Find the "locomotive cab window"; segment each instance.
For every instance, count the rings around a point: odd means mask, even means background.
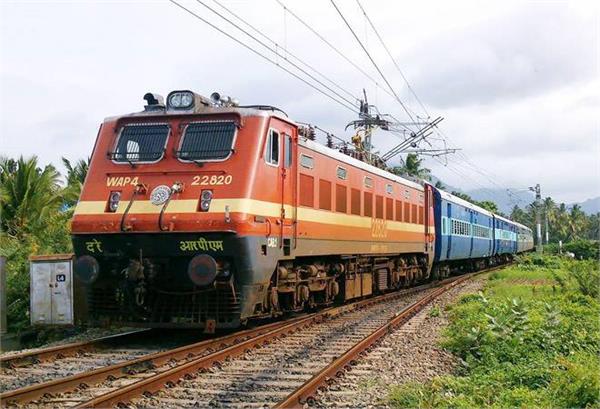
[[[206,121],[204,122],[189,123],[184,130],[179,149],[176,154],[179,159],[185,161],[216,161],[225,160],[230,156],[233,151],[233,144],[237,128],[235,123],[231,121]]]
[[[165,149],[169,132],[169,126],[166,124],[131,124],[123,127],[119,135],[115,150],[109,153],[110,158],[115,162],[130,163],[136,162],[137,163],[151,163],[160,160],[163,156]]]
[[[279,133],[272,129],[269,132],[266,146],[265,157],[266,162],[271,165],[276,166],[279,164]]]

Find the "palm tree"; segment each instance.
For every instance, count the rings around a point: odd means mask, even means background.
[[[402,166],[393,167],[390,171],[398,175],[404,175],[423,180],[431,180],[431,171],[427,168],[421,167],[422,161],[417,154],[409,153],[406,158]]]
[[[476,202],[477,205],[493,213],[498,214],[499,214],[499,210],[497,205],[495,202],[491,201],[487,200],[489,201],[484,201]]]
[[[67,183],[70,185],[78,184],[81,185],[84,183],[88,171],[91,158],[89,157],[86,159],[80,159],[76,162],[74,166],[71,163],[67,158],[62,157],[63,164],[67,170]]]
[[[585,213],[581,209],[581,207],[576,203],[571,209],[569,216],[569,225],[568,223],[569,231],[569,238],[572,240],[576,239],[581,238],[582,234],[587,222]]]
[[[65,203],[68,207],[74,206],[79,198],[83,184],[87,175],[91,158],[83,159],[79,159],[74,165],[67,159],[63,157],[62,160],[64,165],[67,170],[67,186],[64,193]]]
[[[567,240],[569,236],[569,216],[567,208],[565,204],[561,203],[556,209],[555,214],[555,226],[554,233],[557,240],[562,240],[563,242]]]
[[[21,156],[17,161],[6,158],[0,158],[0,209],[1,215],[0,227],[2,231],[15,236],[36,230],[43,224],[44,220],[54,213],[59,208],[63,201],[60,183],[60,175],[52,165],[45,166],[44,169],[38,168],[38,158],[34,156],[26,160]]]
[[[435,188],[442,190],[445,190],[446,188],[446,187],[441,180],[437,180],[435,184]]]
[[[590,215],[588,221],[587,234],[587,238],[591,240],[600,240],[600,212],[598,212],[598,213]]]

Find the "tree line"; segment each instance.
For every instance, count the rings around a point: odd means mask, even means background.
[[[7,319],[10,330],[18,330],[28,326],[29,292],[29,271],[28,260],[31,255],[42,254],[68,253],[72,251],[70,232],[70,220],[89,166],[89,160],[80,160],[73,163],[63,157],[63,163],[67,171],[64,178],[53,165],[40,166],[36,156],[27,159],[21,158],[17,159],[0,157],[0,255],[6,257],[7,290]]]
[[[550,196],[542,201],[539,210],[542,216],[542,229],[544,238],[547,224],[550,243],[566,242],[580,240],[600,240],[600,212],[588,215],[577,204],[569,207],[564,203],[557,204]],[[507,217],[530,228],[535,232],[536,228],[536,205],[534,201],[522,208],[515,204],[509,216],[500,212],[496,203],[492,201],[478,201],[463,192],[451,191],[452,194],[479,206],[496,214]],[[409,153],[401,165],[388,169],[394,174],[419,180],[432,181],[431,170],[422,166],[422,159],[415,154]],[[445,191],[445,187],[439,179],[434,186]]]

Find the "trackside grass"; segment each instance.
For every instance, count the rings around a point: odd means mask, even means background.
[[[599,353],[600,331],[600,308],[599,297],[600,275],[597,261],[577,261],[551,257],[526,256],[515,266],[490,274],[488,283],[482,293],[465,296],[449,310],[450,325],[445,329],[442,346],[456,355],[463,361],[455,374],[437,378],[426,384],[406,384],[392,387],[388,398],[390,406],[400,408],[467,408],[480,407],[503,408],[600,408],[600,362]]]

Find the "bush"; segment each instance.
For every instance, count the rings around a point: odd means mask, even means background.
[[[597,261],[587,260],[579,262],[572,263],[571,270],[571,275],[577,283],[579,290],[582,294],[596,298],[600,297],[600,271]]]
[[[450,323],[444,333],[443,347],[460,357],[463,363],[454,376],[439,377],[426,384],[408,385],[392,388],[389,399],[392,406],[400,408],[459,408],[488,407],[499,408],[532,407],[551,408],[598,407],[600,403],[599,359],[600,332],[598,290],[598,271],[593,261],[562,260],[555,257],[536,257],[523,260],[523,266],[518,268],[511,267],[497,272],[489,282],[484,292],[465,296],[449,310]],[[538,288],[552,288],[548,282],[554,275],[563,281],[562,291],[530,290]],[[511,292],[517,296],[507,297]],[[533,271],[530,266],[539,266]],[[548,266],[559,268],[549,270]]]
[[[9,331],[21,331],[29,326],[30,287],[29,266],[29,257],[33,255],[42,254],[65,253],[71,251],[69,228],[69,217],[66,213],[47,218],[44,231],[39,231],[29,234],[24,234],[18,238],[3,233],[0,237],[0,255],[6,257],[6,264],[7,286],[6,290],[7,306],[7,322]]]
[[[563,251],[570,252],[574,254],[577,259],[600,260],[600,241],[582,240],[575,241],[566,243],[563,247]]]

